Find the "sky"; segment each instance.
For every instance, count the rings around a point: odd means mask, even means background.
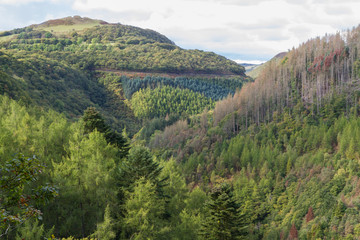
[[[259,63],[270,59],[278,53],[286,51],[295,47],[311,38],[350,29],[360,24],[360,0],[355,0],[0,0],[0,31],[22,27],[37,23],[41,23],[47,20],[77,15],[103,20],[112,23],[118,23],[152,29],[165,35],[183,49],[197,49],[214,52],[239,62],[250,62]]]

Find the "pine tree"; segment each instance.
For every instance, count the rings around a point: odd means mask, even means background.
[[[107,142],[114,145],[118,148],[120,153],[120,157],[124,157],[128,154],[129,148],[129,146],[124,137],[120,134],[112,130],[109,125],[105,123],[105,121],[99,112],[93,107],[88,107],[84,112],[83,118],[84,124],[84,130],[87,135],[95,130],[96,130],[104,134],[105,138]]]
[[[131,149],[127,158],[122,164],[119,169],[119,178],[127,182],[127,183],[123,185],[129,185],[142,177],[143,177],[147,180],[151,180],[152,182],[156,182],[160,173],[162,169],[157,162],[154,161],[152,156],[149,150],[145,147],[140,146],[136,146]]]
[[[245,230],[246,226],[245,219],[239,212],[239,205],[235,201],[233,197],[232,188],[227,183],[222,185],[214,188],[210,196],[210,201],[208,202],[206,207],[209,214],[205,219],[203,223],[200,231],[200,235],[205,239],[223,240],[232,239],[238,239],[245,234]]]

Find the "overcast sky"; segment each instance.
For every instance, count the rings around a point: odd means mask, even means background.
[[[0,31],[27,26],[34,23],[39,23],[52,19],[76,15],[104,20],[108,22],[126,24],[155,30],[165,35],[172,40],[179,46],[186,49],[198,49],[215,52],[234,60],[267,60],[280,52],[296,47],[307,39],[351,28],[360,24],[360,0],[354,0],[0,0]]]

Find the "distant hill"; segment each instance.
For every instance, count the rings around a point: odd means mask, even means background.
[[[244,67],[246,71],[247,74],[257,67],[261,65],[261,64],[245,63],[240,63],[240,65]]]
[[[269,61],[259,65],[253,66],[250,68],[246,69],[246,74],[254,79],[256,79],[264,68],[266,67],[268,62],[273,61],[278,61],[282,59],[286,56],[287,52],[282,52],[276,55],[271,59]]]
[[[52,20],[39,24],[0,33],[0,42],[2,48],[9,49],[24,50],[28,52],[41,52],[49,57],[61,60],[65,59],[69,62],[75,62],[81,65],[91,65],[90,68],[104,68],[120,70],[127,70],[145,72],[158,72],[211,74],[244,76],[245,69],[232,61],[214,53],[197,50],[185,50],[175,45],[175,43],[163,35],[152,30],[125,25],[119,23],[115,24],[110,24],[103,21],[76,16],[60,19]]]

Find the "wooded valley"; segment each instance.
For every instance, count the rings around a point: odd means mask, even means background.
[[[358,239],[360,235],[360,119],[359,92],[360,64],[360,26],[345,32],[312,39],[288,51],[282,59],[268,62],[255,80],[247,76],[243,67],[217,54],[196,50],[183,50],[158,32],[119,24],[100,23],[91,21],[92,27],[67,33],[45,30],[55,22],[0,33],[0,238],[13,239]]]

